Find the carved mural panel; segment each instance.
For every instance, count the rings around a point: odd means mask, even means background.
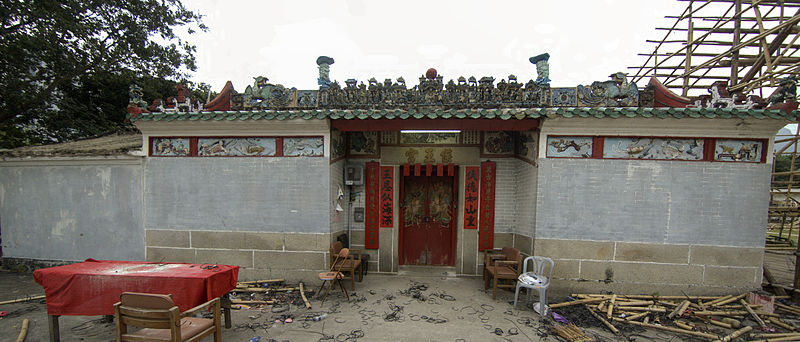
[[[198,156],[276,156],[276,138],[198,138]]]
[[[323,156],[324,153],[323,148],[323,137],[300,137],[296,138],[283,138],[283,156]]]
[[[715,160],[720,161],[749,162],[760,162],[763,150],[763,141],[747,140],[729,140],[717,139],[716,143],[714,156]]]
[[[591,158],[593,149],[593,137],[580,137],[558,136],[548,136],[547,142],[546,153],[547,157],[585,158]]]
[[[704,144],[704,140],[700,139],[682,139],[660,138],[621,138],[607,137],[604,142],[603,153],[603,158],[640,159],[677,160],[702,160],[704,156],[703,152]]]
[[[190,152],[190,145],[189,138],[152,138],[152,145],[150,150],[152,156],[188,156]]]

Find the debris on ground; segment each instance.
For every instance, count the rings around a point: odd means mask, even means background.
[[[615,334],[631,332],[631,327],[654,329],[710,340],[730,341],[749,333],[748,338],[766,341],[785,341],[800,340],[800,330],[796,324],[800,321],[800,308],[787,301],[783,301],[781,296],[774,296],[765,292],[749,292],[737,295],[717,296],[675,296],[598,294],[573,294],[568,301],[549,305],[553,312],[582,327],[597,327],[609,330]],[[558,324],[551,329],[567,341],[583,341],[578,327],[573,328],[566,324]]]

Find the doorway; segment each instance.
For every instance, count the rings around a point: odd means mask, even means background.
[[[453,266],[455,259],[456,215],[456,176],[404,176],[401,182],[401,189],[399,247],[399,265],[422,265]]]

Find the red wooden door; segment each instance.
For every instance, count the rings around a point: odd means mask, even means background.
[[[454,232],[455,219],[454,212],[455,206],[454,177],[440,176],[412,176],[404,178],[403,191],[401,232],[402,238],[402,247],[400,253],[400,263],[404,265],[454,265]]]

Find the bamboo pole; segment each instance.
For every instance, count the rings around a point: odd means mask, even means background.
[[[704,306],[712,306],[719,302],[723,300],[726,300],[733,297],[732,295],[726,295],[728,296],[719,297],[714,300],[701,304]]]
[[[715,341],[727,342],[731,341],[735,338],[740,336],[752,330],[754,328],[751,326],[747,326],[737,330],[721,339]]]
[[[238,281],[237,286],[241,284],[250,284],[269,283],[278,282],[282,282],[286,281],[282,278],[277,278],[279,279],[260,280],[250,281],[245,281],[239,282]]]
[[[638,299],[647,300],[682,300],[686,299],[691,300],[712,300],[722,298],[721,296],[682,296],[684,295],[676,296],[665,296],[643,295],[618,295],[618,298]],[[606,299],[610,299],[610,295],[596,294],[572,294],[571,297],[590,297],[595,298],[602,297]]]
[[[684,329],[670,327],[652,324],[644,323],[636,321],[628,321],[614,317],[613,320],[629,324],[632,324],[650,328],[658,329],[672,332],[685,334],[712,339],[719,339],[719,336],[712,334],[693,331],[689,331]]]
[[[795,335],[793,336],[781,337],[764,339],[760,340],[752,340],[749,342],[769,342],[790,341],[797,341],[800,336],[800,335]]]
[[[768,320],[769,321],[774,324],[782,328],[787,330],[792,331],[796,330],[796,328],[784,322],[777,318],[769,317]]]
[[[674,324],[679,327],[686,330],[694,331],[694,327],[691,326],[683,322],[677,321],[675,321]]]
[[[43,299],[47,297],[44,295],[39,295],[41,296],[37,296],[24,298],[19,299],[11,300],[0,302],[0,305],[9,304],[34,300]]]
[[[629,316],[624,319],[629,320],[635,320],[642,317],[650,314],[650,312],[646,311],[633,315]]]
[[[607,319],[611,319],[614,306],[617,296],[616,294],[613,294],[609,302],[608,308],[607,310],[606,317]]]
[[[258,300],[244,300],[232,299],[231,302],[233,304],[274,304],[275,301],[271,300],[266,301]]]
[[[29,325],[29,319],[25,318],[22,323],[22,326],[19,334],[16,340],[16,342],[24,342],[24,341],[26,337]]]
[[[740,299],[740,302],[742,305],[748,312],[759,324],[762,328],[766,328],[767,326],[766,324],[756,312],[750,308],[748,304],[744,299]]]
[[[748,294],[744,293],[737,296],[724,300],[723,300],[712,305],[713,306],[720,306],[739,300],[741,300],[746,297],[746,295]]]
[[[685,310],[689,305],[691,303],[687,300],[684,300],[681,304],[676,307],[673,311],[668,314],[668,318],[673,319],[676,315],[680,316]]]
[[[608,298],[588,298],[586,299],[577,300],[575,301],[558,303],[550,305],[551,309],[581,304],[585,304],[601,302],[606,300]]]
[[[286,287],[284,288],[237,288],[233,290],[230,291],[232,292],[279,292],[288,291],[299,290],[299,287]]]
[[[709,319],[707,322],[711,324],[719,326],[730,329],[731,329],[735,328],[730,324],[716,320],[713,319]]]
[[[619,334],[619,330],[611,324],[611,323],[604,319],[599,315],[591,310],[588,306],[584,304],[585,308],[596,318],[601,322],[610,330],[615,334]]]
[[[305,294],[304,287],[303,283],[301,282],[300,281],[299,286],[301,296],[305,304],[306,308],[310,310],[312,308]]]
[[[756,333],[751,335],[752,338],[768,338],[768,339],[772,338],[785,337],[796,336],[800,336],[800,332],[796,332],[794,333]]]

